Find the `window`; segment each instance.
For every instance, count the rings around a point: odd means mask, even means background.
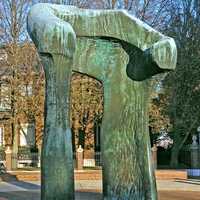
[[[7,85],[4,83],[0,83],[0,110],[3,111],[9,109],[10,109],[10,102],[11,104],[10,99],[10,91],[8,85]]]
[[[24,85],[22,86],[21,87],[21,95],[24,96],[32,96],[32,86],[30,85]]]
[[[4,146],[5,143],[4,138],[4,131],[3,127],[0,127],[0,146]]]
[[[6,62],[7,60],[7,56],[8,58],[6,51],[2,49],[0,49],[0,62]]]

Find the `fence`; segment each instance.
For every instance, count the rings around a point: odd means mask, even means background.
[[[40,156],[38,152],[31,152],[30,149],[19,149],[18,155],[12,154],[12,159],[17,159],[18,161],[18,167],[31,167],[31,166],[35,167],[38,165],[40,158]],[[183,169],[190,169],[194,168],[192,165],[192,152],[190,148],[186,147],[185,147],[180,151],[179,160],[179,164],[178,168]],[[158,153],[157,151],[158,157],[158,169],[166,169],[170,168],[170,163],[171,151],[169,150],[162,150],[162,151],[158,149]],[[101,152],[95,152],[94,156],[94,160],[95,166],[102,166],[102,157]],[[5,150],[6,149],[2,148],[0,150],[0,163],[5,163]],[[74,161],[76,164],[76,155],[74,152],[73,157],[74,157]],[[199,151],[199,161],[200,161],[200,149]],[[199,166],[195,168],[200,168],[200,162],[197,162],[199,163]]]
[[[95,165],[98,166],[102,166],[102,159],[101,152],[95,152]]]
[[[15,160],[17,161],[17,166],[18,168],[31,167],[37,167],[40,162],[39,161],[39,153],[37,152],[32,152],[32,149],[27,147],[20,147],[17,154],[13,153],[12,154],[12,158],[11,156],[12,162]]]
[[[191,149],[187,147],[186,147],[182,149],[179,154],[179,163],[181,164],[182,168],[188,169],[192,168],[192,154],[191,156],[192,152]]]
[[[31,152],[30,149],[26,148],[22,148],[21,150],[20,148],[18,154],[16,154],[12,153],[11,159],[13,160],[11,161],[17,160],[17,166],[18,168],[35,167],[40,167],[40,156],[38,152]],[[89,166],[92,167],[101,167],[102,165],[102,163],[101,152],[95,152],[94,157],[95,158],[90,160],[94,160],[95,166]],[[5,149],[0,149],[0,163],[5,163],[6,158]],[[76,153],[73,153],[74,162],[74,166],[76,166]]]
[[[91,168],[96,167],[101,167],[102,165],[102,161],[101,152],[95,152],[94,155],[94,157],[89,159],[84,159],[84,157],[82,154],[83,158],[82,163],[82,167],[87,167]],[[73,155],[74,162],[74,166],[76,169],[78,160],[77,156],[77,153],[74,152]]]
[[[17,160],[18,158],[18,167],[27,167],[25,166],[37,167],[39,162],[39,154],[34,152],[24,153],[20,153],[22,152],[18,153]]]
[[[178,160],[178,164],[177,168],[180,169],[200,169],[200,148],[191,148],[191,145],[186,145],[180,150]],[[158,160],[158,169],[169,169],[170,167],[171,151],[171,149],[164,150],[163,148],[158,148],[157,154]]]
[[[21,150],[21,148],[18,153],[19,154],[12,154],[12,159],[17,159],[18,164],[18,168],[35,167],[40,167],[40,156],[38,152],[31,152],[30,149],[25,149]],[[102,159],[101,152],[95,152],[94,156],[95,166],[92,167],[100,167],[102,166]],[[74,162],[74,166],[76,166],[76,153],[73,153]],[[5,158],[5,154],[4,152],[4,156]],[[89,166],[91,167],[93,166]]]
[[[6,149],[2,148],[0,150],[0,174],[4,173],[5,171],[5,162],[6,158],[5,154],[5,150]]]
[[[2,148],[0,150],[0,163],[1,163],[5,162],[5,150],[6,149]]]

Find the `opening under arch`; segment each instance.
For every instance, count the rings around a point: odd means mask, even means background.
[[[70,98],[71,103],[70,114],[72,135],[73,149],[74,153],[80,144],[84,151],[84,165],[89,166],[100,165],[100,134],[101,124],[103,113],[103,86],[101,82],[94,78],[85,74],[77,72],[73,72],[71,80],[71,100]],[[97,155],[95,158],[95,154]]]

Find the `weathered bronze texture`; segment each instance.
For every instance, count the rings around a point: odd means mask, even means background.
[[[74,200],[73,164],[71,135],[69,115],[70,109],[69,95],[71,72],[76,71],[94,77],[103,83],[104,91],[104,112],[101,136],[101,146],[103,161],[103,200],[156,200],[157,196],[155,178],[151,163],[150,145],[148,131],[148,109],[150,77],[156,74],[175,68],[177,56],[176,46],[173,39],[165,36],[150,27],[122,10],[92,10],[80,9],[75,7],[49,4],[38,4],[32,7],[28,17],[28,31],[39,52],[44,67],[46,79],[45,122],[42,157],[42,200]]]

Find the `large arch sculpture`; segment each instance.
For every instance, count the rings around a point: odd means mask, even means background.
[[[167,37],[130,15],[125,10],[93,10],[81,9],[71,6],[47,4],[37,4],[31,8],[28,17],[28,31],[39,52],[44,67],[46,79],[45,122],[42,156],[42,200],[74,200],[74,183],[72,149],[69,115],[70,109],[69,95],[71,74],[73,70],[95,77],[103,83],[104,89],[104,113],[101,137],[102,144],[103,170],[103,200],[156,200],[157,196],[155,180],[151,164],[151,157],[148,130],[148,121],[147,108],[149,96],[148,90],[150,83],[149,78],[154,75],[165,71],[174,69],[176,65],[177,54],[175,42],[172,38]]]

